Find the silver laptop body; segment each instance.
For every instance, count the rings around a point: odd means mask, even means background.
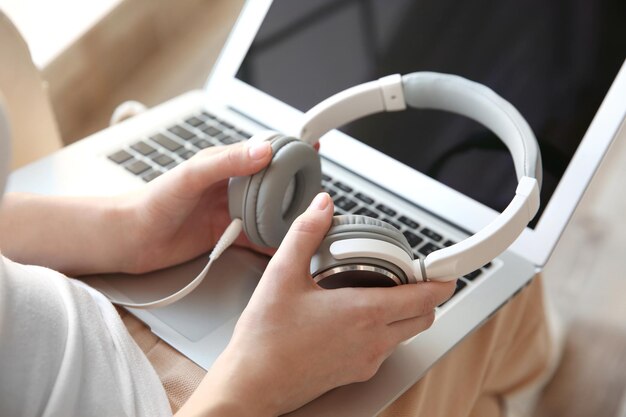
[[[46,194],[113,194],[135,189],[203,148],[241,140],[268,128],[294,135],[298,130],[303,111],[337,90],[391,73],[430,70],[456,73],[486,84],[518,106],[536,132],[542,148],[547,175],[539,219],[504,254],[470,276],[461,278],[457,294],[437,310],[433,327],[400,346],[371,381],[337,388],[291,414],[299,416],[374,416],[418,380],[439,359],[516,294],[541,270],[626,115],[626,67],[619,55],[601,71],[586,67],[576,55],[572,59],[578,72],[562,68],[572,86],[596,87],[596,100],[586,112],[574,144],[562,150],[544,135],[564,134],[558,126],[545,130],[547,114],[560,110],[572,112],[554,118],[559,122],[580,116],[577,111],[534,103],[538,96],[523,94],[535,81],[537,90],[551,84],[550,76],[524,68],[513,70],[524,58],[525,43],[534,41],[525,26],[494,44],[486,32],[507,27],[506,22],[495,22],[498,10],[488,13],[463,6],[452,16],[441,15],[444,2],[364,2],[337,1],[299,2],[261,0],[247,2],[204,89],[186,93],[127,121],[97,133],[11,174],[8,191],[27,191]],[[406,127],[400,119],[378,126],[362,125],[329,133],[322,140],[323,187],[332,193],[339,213],[364,213],[389,221],[414,240],[416,256],[474,233],[496,216],[500,194],[504,202],[511,200],[506,175],[513,175],[512,161],[499,158],[507,153],[493,148],[489,133],[458,119],[441,119],[435,112],[425,112],[409,123],[424,123],[423,128]],[[266,257],[232,247],[216,264],[203,284],[181,302],[161,309],[131,311],[159,336],[205,369],[209,367],[228,342],[234,326],[267,263]],[[112,296],[140,303],[160,298],[187,284],[207,262],[205,256],[185,264],[142,276],[118,274],[85,278],[88,282]],[[477,47],[459,61],[452,60],[455,30]],[[584,71],[594,70],[604,81],[597,85],[585,78]],[[403,159],[405,155],[426,154],[428,161]],[[404,58],[415,55],[419,58],[405,63]],[[476,54],[489,48],[497,52]],[[468,182],[478,186],[465,190]]]

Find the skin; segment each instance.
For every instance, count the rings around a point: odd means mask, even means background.
[[[249,175],[259,171],[271,161],[271,149],[267,142],[250,149],[242,144],[224,147],[214,147],[202,151],[185,163],[178,166],[134,193],[111,197],[54,197],[15,193],[5,194],[0,211],[0,245],[5,256],[22,263],[43,265],[72,276],[108,272],[143,273],[183,262],[210,250],[231,220],[229,216],[226,191],[229,177]],[[242,234],[235,244],[270,253],[274,251],[252,246]]]
[[[316,285],[309,274],[310,261],[331,223],[334,206],[329,196],[322,192],[295,222],[270,262],[236,327],[232,339],[189,400],[179,411],[178,416],[275,416],[291,411],[335,387],[371,378],[397,345],[430,327],[434,318],[434,308],[452,295],[455,284],[430,282],[391,288],[349,288],[325,290]],[[43,265],[74,275],[114,271],[137,273],[149,271],[182,262],[210,250],[230,221],[227,208],[226,181],[230,176],[249,175],[259,171],[269,163],[271,151],[267,142],[250,148],[244,144],[207,149],[134,193],[111,198],[70,198],[7,194],[0,210],[0,243],[4,255],[18,262]],[[253,247],[242,234],[236,244],[270,253],[274,250]]]

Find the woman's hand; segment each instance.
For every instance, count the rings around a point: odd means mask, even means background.
[[[227,194],[228,178],[254,174],[267,166],[271,159],[271,147],[267,141],[250,146],[246,143],[210,148],[202,151],[189,160],[151,182],[137,194],[130,197],[130,211],[129,234],[134,247],[129,252],[128,272],[145,272],[180,263],[210,250],[231,221],[228,210],[228,198]],[[236,243],[243,246],[253,247],[242,233]],[[270,254],[270,249],[254,248]]]
[[[289,412],[335,387],[371,378],[397,345],[429,327],[434,320],[434,308],[453,294],[455,283],[422,283],[391,288],[349,288],[325,290],[315,284],[309,273],[310,261],[330,226],[333,210],[332,202],[327,194],[319,194],[305,213],[297,219],[269,264],[257,288],[237,325],[230,344],[212,367],[196,392],[181,411],[181,415],[197,412],[206,415],[269,416]]]

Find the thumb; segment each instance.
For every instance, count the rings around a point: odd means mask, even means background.
[[[282,264],[292,270],[296,268],[302,272],[309,273],[311,259],[317,250],[330,227],[333,213],[333,206],[331,198],[327,193],[323,192],[318,194],[313,200],[305,212],[294,221],[273,258],[272,263],[276,262]]]

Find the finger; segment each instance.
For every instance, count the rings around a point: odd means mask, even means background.
[[[455,287],[455,281],[450,282],[422,282],[415,284],[411,284],[388,288],[358,288],[357,291],[362,293],[358,297],[366,297],[372,305],[379,306],[378,310],[383,315],[382,319],[387,323],[391,323],[399,321],[427,315],[452,295]]]
[[[313,200],[307,210],[295,220],[273,258],[272,261],[282,265],[291,265],[299,268],[301,273],[309,274],[310,265],[311,259],[317,250],[330,226],[333,213],[333,206],[331,198],[327,193],[323,192],[318,194]]]
[[[200,153],[186,164],[181,165],[185,186],[190,193],[201,192],[214,183],[231,177],[249,175],[256,173],[268,165],[271,159],[271,146],[269,142],[259,143],[243,143],[219,147],[214,150]]]
[[[435,314],[433,309],[429,313],[421,316],[403,320],[392,323],[388,325],[389,333],[388,339],[395,344],[397,344],[407,340],[424,331],[431,327],[434,321]]]

